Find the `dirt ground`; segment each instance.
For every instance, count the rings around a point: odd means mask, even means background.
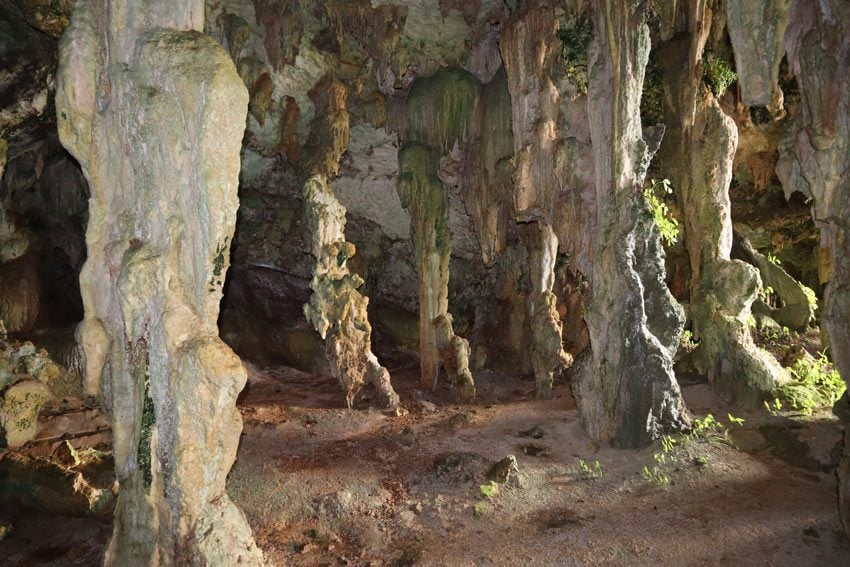
[[[417,391],[415,369],[392,373],[405,407],[399,416],[364,407],[345,410],[339,389],[331,379],[287,369],[249,367],[249,385],[239,402],[245,424],[238,459],[229,478],[228,491],[244,511],[271,565],[476,565],[691,565],[850,566],[850,546],[843,536],[837,515],[833,459],[841,433],[837,419],[825,413],[805,420],[728,408],[714,397],[706,384],[695,382],[682,385],[693,416],[715,415],[724,426],[692,440],[678,437],[666,453],[661,444],[636,452],[597,447],[583,434],[567,383],[557,385],[553,401],[533,400],[533,382],[491,373],[477,374],[479,400],[473,405],[456,405],[445,396]],[[70,519],[23,513],[16,516],[12,534],[0,544],[0,564],[12,566],[59,565],[98,565],[110,532],[110,525],[93,519]],[[490,466],[509,455],[515,455],[520,473],[505,484],[487,484]],[[728,413],[746,421],[740,426],[728,423]]]

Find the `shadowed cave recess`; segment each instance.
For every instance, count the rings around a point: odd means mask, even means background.
[[[0,0],[0,554],[5,565],[370,565],[847,565],[850,560],[850,103],[850,3],[830,0]]]

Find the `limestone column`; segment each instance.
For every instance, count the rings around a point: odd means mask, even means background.
[[[71,23],[61,41],[56,103],[60,140],[80,163],[91,188],[90,215],[86,237],[88,256],[80,277],[85,315],[77,334],[86,354],[86,385],[90,393],[102,392],[111,407],[116,474],[120,485],[113,535],[105,561],[107,565],[262,565],[264,561],[244,517],[227,496],[224,482],[235,458],[242,422],[234,403],[247,378],[240,360],[219,338],[216,325],[238,205],[237,186],[248,96],[230,58],[220,46],[203,34],[204,6],[202,0],[78,0]]]
[[[691,266],[690,301],[694,335],[701,342],[693,355],[716,391],[725,397],[747,406],[758,407],[787,375],[773,356],[757,347],[753,342],[749,326],[752,305],[763,286],[757,268],[738,260],[730,260],[733,238],[729,187],[732,180],[732,167],[738,143],[738,131],[733,119],[725,114],[712,93],[703,82],[701,62],[712,19],[711,10],[702,2],[694,2],[689,5],[689,26],[691,33],[672,40],[661,49],[659,57],[664,73],[667,121],[670,126],[663,143],[668,172],[683,215],[683,235]]]
[[[686,410],[671,365],[683,325],[683,311],[670,294],[664,282],[663,250],[641,192],[646,169],[659,140],[644,140],[639,109],[645,69],[651,41],[641,6],[614,0],[596,2],[594,16],[594,39],[589,63],[588,110],[596,170],[596,228],[589,276],[590,296],[586,311],[592,354],[577,360],[573,386],[582,423],[592,439],[626,448],[645,446],[665,430],[676,430],[687,424]]]
[[[401,138],[403,142],[399,150],[399,172],[397,187],[402,206],[410,210],[412,238],[416,257],[419,283],[419,326],[421,385],[428,389],[435,389],[440,368],[444,368],[459,399],[467,400],[476,396],[473,378],[468,366],[469,347],[467,341],[454,333],[451,316],[448,311],[448,287],[452,246],[449,228],[447,189],[440,177],[441,159],[456,147],[463,147],[473,135],[479,121],[479,84],[473,75],[459,69],[442,69],[430,77],[418,78],[412,86],[407,101]]]
[[[555,261],[558,250],[558,239],[554,229],[555,202],[560,193],[562,182],[558,174],[559,159],[562,147],[558,132],[560,108],[560,95],[547,69],[553,57],[560,59],[556,34],[557,20],[552,2],[543,1],[531,6],[526,6],[514,15],[506,25],[500,44],[511,96],[514,155],[513,217],[517,222],[536,224],[536,230],[524,230],[519,233],[530,254],[529,274],[532,281],[532,291],[528,304],[532,348],[531,355],[538,398],[550,398],[555,375],[572,362],[570,355],[563,351],[561,323],[553,290]]]
[[[316,104],[319,111],[312,130],[313,139],[307,150],[306,168],[309,175],[303,191],[312,238],[311,252],[316,259],[313,278],[310,285],[312,292],[309,304],[304,306],[305,316],[325,342],[325,349],[331,372],[341,385],[349,408],[366,382],[373,383],[383,406],[393,407],[399,403],[399,397],[392,387],[388,370],[381,365],[371,348],[371,325],[368,319],[368,298],[359,291],[364,282],[358,275],[350,272],[347,261],[357,253],[355,245],[345,240],[346,209],[336,198],[327,179],[337,174],[341,157],[349,145],[349,117],[346,107],[347,92],[342,82],[322,80],[317,87]]]

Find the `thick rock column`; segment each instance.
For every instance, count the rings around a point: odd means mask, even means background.
[[[664,142],[664,153],[669,164],[666,175],[671,179],[683,216],[684,240],[691,266],[690,301],[694,336],[701,341],[694,357],[716,391],[727,398],[751,407],[760,406],[786,374],[773,356],[754,345],[748,324],[752,305],[763,288],[758,269],[742,261],[730,259],[733,240],[729,187],[732,179],[732,167],[738,143],[738,131],[733,119],[725,114],[703,81],[700,62],[711,19],[710,13],[691,13],[691,25],[703,27],[687,36],[672,41],[661,50],[659,57],[665,74],[664,81],[672,107],[666,108],[667,121],[671,126]],[[691,10],[699,9],[692,3]]]
[[[796,2],[793,7],[786,36],[786,46],[790,68],[796,76],[801,98],[798,114],[791,119],[781,145],[777,171],[787,196],[797,190],[812,198],[812,216],[821,233],[821,245],[829,250],[833,272],[824,294],[822,323],[829,340],[829,354],[843,378],[850,386],[850,177],[846,174],[850,166],[850,75],[847,71],[850,60],[850,4],[841,0],[825,0],[821,2]],[[846,533],[850,536],[850,426],[848,426],[843,458],[839,466],[839,488],[840,510]]]
[[[563,167],[563,145],[559,135],[560,95],[547,69],[555,56],[561,64],[556,33],[557,23],[553,3],[540,1],[539,5],[522,8],[507,24],[500,43],[511,95],[511,111],[515,164],[513,202],[514,219],[522,223],[535,223],[538,229],[520,231],[523,242],[530,251],[530,271],[533,287],[528,303],[532,347],[531,354],[536,383],[536,395],[541,398],[551,397],[554,376],[572,362],[570,355],[563,351],[561,323],[553,290],[555,261],[558,249],[558,238],[553,228],[555,203],[560,193],[562,181],[557,174]]]
[[[592,354],[578,359],[573,380],[573,389],[584,428],[594,440],[622,447],[642,447],[664,431],[680,429],[687,424],[686,409],[673,373],[672,362],[684,321],[682,308],[675,302],[664,284],[663,252],[657,231],[642,196],[642,185],[647,166],[659,140],[650,147],[643,137],[639,109],[645,68],[650,48],[649,30],[643,22],[642,8],[614,0],[597,3],[594,15],[594,39],[589,65],[588,110],[596,168],[596,205],[597,221],[589,281],[591,290],[586,312]]]
[[[371,328],[367,311],[369,299],[359,291],[364,282],[359,276],[350,272],[346,262],[356,254],[356,246],[345,240],[346,210],[337,199],[328,181],[329,177],[337,174],[341,157],[348,147],[350,135],[345,86],[335,81],[322,81],[318,86],[315,98],[319,112],[312,129],[313,142],[308,148],[307,168],[310,175],[303,188],[308,222],[312,236],[311,253],[316,259],[313,278],[310,285],[312,292],[310,303],[304,306],[305,316],[325,342],[325,349],[331,372],[341,385],[349,409],[366,381],[374,385],[383,405],[394,408],[400,401],[391,384],[389,371],[380,364],[371,347]]]
[[[234,403],[247,378],[240,360],[219,338],[216,325],[238,205],[237,190],[241,143],[247,110],[248,95],[226,51],[202,33],[204,8],[202,0],[157,0],[141,3],[119,0],[78,0],[72,21],[61,41],[56,103],[60,139],[81,164],[91,189],[90,215],[86,237],[88,256],[80,278],[86,316],[77,333],[86,355],[86,385],[91,393],[102,391],[111,406],[116,474],[120,485],[113,536],[106,557],[106,565],[262,565],[264,561],[244,517],[227,496],[224,483],[235,458],[242,422]]]

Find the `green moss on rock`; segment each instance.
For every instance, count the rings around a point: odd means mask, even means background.
[[[444,153],[450,151],[456,142],[464,143],[472,133],[476,122],[475,117],[479,99],[479,83],[475,77],[462,69],[444,68],[429,77],[418,78],[414,81],[407,99],[404,133],[404,140],[414,140],[428,145]]]

